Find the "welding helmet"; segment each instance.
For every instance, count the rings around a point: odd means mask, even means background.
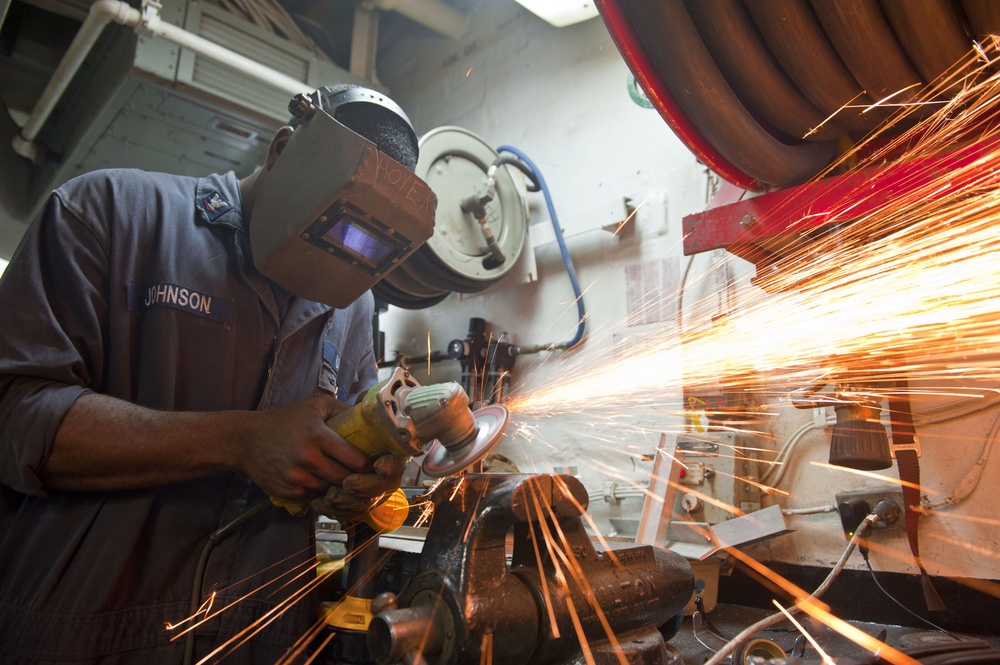
[[[309,95],[297,95],[290,104],[292,133],[258,187],[250,219],[250,238],[254,264],[261,273],[295,295],[341,309],[357,299],[429,238],[433,231],[437,198],[426,183],[413,173],[417,157],[417,138],[405,113],[390,99],[375,91],[354,85],[323,88]]]

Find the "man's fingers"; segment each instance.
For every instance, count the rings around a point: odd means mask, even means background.
[[[358,448],[354,446],[331,429],[328,436],[324,437],[320,444],[321,449],[325,456],[353,472],[363,472],[370,468],[368,455]],[[338,482],[344,478],[342,477],[336,481],[330,482]]]
[[[343,483],[343,489],[348,492],[354,495],[371,499],[393,491],[398,488],[399,484],[397,480],[386,478],[376,474],[353,474],[345,479]]]
[[[373,466],[375,472],[381,475],[391,477],[402,476],[408,463],[410,458],[393,455],[384,455],[376,460]]]
[[[396,490],[400,485],[408,458],[391,455],[384,455],[373,462],[373,468],[376,473],[352,474],[345,478],[342,484],[344,490],[360,496],[373,498]]]
[[[328,395],[322,394],[318,398],[321,402],[324,420],[328,420],[332,418],[351,407],[351,405]]]
[[[337,487],[331,487],[324,496],[311,502],[312,507],[317,513],[340,519],[350,519],[368,513],[374,506],[374,499],[361,497]]]

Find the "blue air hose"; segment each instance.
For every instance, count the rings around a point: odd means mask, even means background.
[[[537,348],[531,347],[521,347],[519,352],[524,353],[548,349],[571,349],[581,342],[585,333],[586,312],[583,300],[583,296],[572,261],[561,230],[549,190],[537,166],[521,151],[513,147],[504,145],[496,149],[498,153],[508,152],[514,155],[524,162],[534,174],[534,179],[544,196],[556,239],[574,292],[578,311],[578,323],[576,332],[572,339],[558,344],[541,346]]]

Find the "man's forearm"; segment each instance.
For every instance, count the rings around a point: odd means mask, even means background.
[[[168,412],[148,409],[105,395],[88,393],[75,400],[56,432],[51,449],[39,473],[44,488],[57,490],[110,491],[151,487],[235,471],[245,472],[254,482],[273,497],[302,503],[322,495],[353,473],[370,470],[368,456],[328,427],[327,421],[348,406],[328,395],[315,396],[283,407],[260,411]]]
[[[56,433],[51,450],[40,472],[44,485],[50,489],[92,491],[135,489],[183,481],[236,470],[240,466],[239,443],[242,429],[248,428],[253,412],[241,411],[204,413],[194,412],[167,412],[148,409],[109,396],[91,393],[81,396],[68,411]]]

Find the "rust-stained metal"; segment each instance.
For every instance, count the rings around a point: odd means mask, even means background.
[[[418,653],[431,665],[491,662],[500,665],[583,662],[581,654],[587,651],[596,662],[617,662],[624,654],[628,662],[664,665],[677,661],[657,629],[680,613],[694,590],[693,572],[684,557],[651,546],[635,546],[598,553],[584,527],[582,517],[587,505],[586,490],[577,478],[561,475],[476,474],[445,479],[435,493],[434,517],[424,548],[418,573],[398,598],[398,608],[387,602],[386,609],[376,615],[369,630],[369,648],[376,661],[386,663],[415,658]],[[513,533],[510,563],[507,559],[508,535]]]

